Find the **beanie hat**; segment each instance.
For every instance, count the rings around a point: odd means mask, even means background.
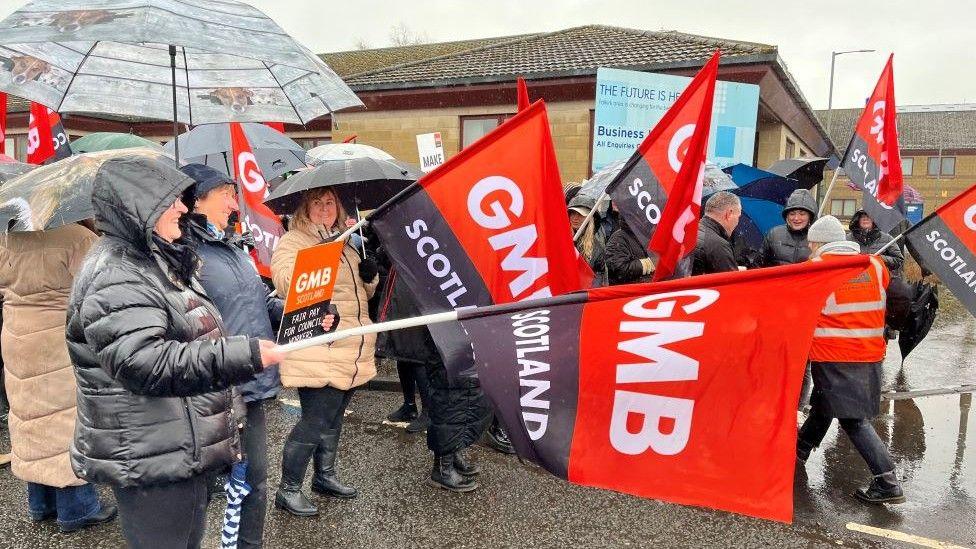
[[[236,185],[235,181],[222,172],[203,164],[196,163],[192,163],[181,167],[180,171],[194,180],[195,184],[189,187],[184,193],[182,198],[185,205],[192,211],[196,199],[202,197],[212,190],[223,185]]]
[[[817,220],[811,225],[807,234],[807,238],[808,242],[827,243],[841,241],[846,241],[846,234],[842,225],[835,216],[827,215]]]

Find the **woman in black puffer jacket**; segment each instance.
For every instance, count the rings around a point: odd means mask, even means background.
[[[103,163],[96,174],[92,200],[98,229],[104,234],[90,252],[76,280],[69,303],[66,336],[78,386],[78,419],[70,456],[76,475],[90,482],[111,484],[117,499],[125,538],[131,547],[173,548],[199,547],[204,532],[207,489],[206,472],[224,468],[239,457],[237,423],[228,387],[251,379],[266,366],[284,358],[272,343],[246,337],[225,337],[220,316],[195,278],[197,259],[190,249],[173,243],[180,235],[177,219],[186,209],[178,197],[193,181],[169,165],[168,161],[124,154]]]

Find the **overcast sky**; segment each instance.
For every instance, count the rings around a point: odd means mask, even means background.
[[[527,0],[456,1],[444,0],[246,0],[265,11],[287,31],[317,52],[349,50],[361,39],[373,47],[389,46],[391,28],[400,24],[434,42],[559,30],[586,24],[603,24],[646,30],[671,30],[775,45],[809,102],[818,109],[827,107],[831,51],[875,48],[875,53],[850,54],[837,57],[833,103],[835,108],[861,106],[872,90],[889,52],[895,52],[896,97],[899,105],[976,102],[976,49],[972,44],[976,15],[976,0],[819,0],[809,1],[757,0],[733,3],[726,0],[550,0],[543,2]],[[21,0],[0,0],[0,18],[25,3]]]

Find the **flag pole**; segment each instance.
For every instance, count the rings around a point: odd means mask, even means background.
[[[876,256],[899,241],[907,234],[908,230],[901,233],[890,241],[884,246],[875,252],[870,255]]]
[[[596,202],[591,210],[587,215],[573,237],[574,242],[580,238],[588,225],[591,222],[597,211],[605,199],[609,198],[609,193],[604,192]]]
[[[834,171],[831,181],[825,193],[822,198],[822,201],[819,207],[817,215],[818,219],[823,214],[824,208],[826,204],[830,193],[834,186],[840,172],[842,168],[839,165]]]
[[[366,325],[324,334],[319,336],[286,344],[279,347],[280,352],[288,353],[311,347],[328,344],[341,339],[412,327],[455,321],[458,319],[458,310],[450,311],[379,323]]]

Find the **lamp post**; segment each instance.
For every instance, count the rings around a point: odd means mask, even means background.
[[[873,49],[859,49],[857,50],[849,50],[836,52],[832,52],[831,57],[831,64],[829,82],[828,104],[827,113],[827,125],[826,129],[829,139],[831,138],[832,124],[832,99],[836,56],[853,53],[866,53],[877,51]],[[825,197],[822,192],[822,185],[817,184],[817,198],[819,204]],[[835,170],[835,176],[840,167]],[[822,212],[823,207],[819,208]]]

